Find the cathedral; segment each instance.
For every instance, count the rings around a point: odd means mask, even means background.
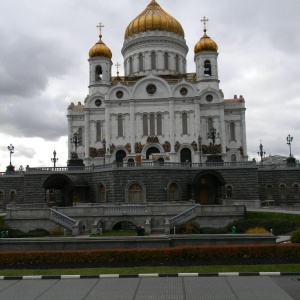
[[[189,49],[185,39],[184,30],[179,22],[162,8],[156,1],[152,0],[145,10],[130,22],[125,31],[122,50],[124,71],[124,76],[111,77],[113,63],[111,50],[103,41],[101,22],[97,27],[100,29],[99,41],[89,50],[89,92],[87,97],[76,105],[72,102],[68,109],[69,156],[73,150],[72,138],[75,133],[78,138],[77,153],[87,166],[116,162],[133,164],[154,161],[177,163],[182,162],[200,163],[206,161],[209,154],[218,153],[225,162],[247,161],[247,150],[245,116],[245,102],[242,96],[225,99],[219,85],[218,66],[218,44],[207,35],[206,18],[201,19],[204,26],[203,35],[199,40],[195,40],[194,51],[195,73],[188,73],[186,57]],[[116,62],[117,69],[122,65]]]
[[[104,230],[134,228],[139,224],[144,225],[147,233],[169,233],[173,226],[192,220],[204,227],[220,227],[245,216],[245,208],[258,208],[269,203],[298,209],[300,204],[300,169],[294,158],[289,157],[286,165],[266,164],[248,161],[245,116],[245,101],[242,96],[225,99],[219,85],[218,66],[218,45],[207,33],[207,18],[203,16],[203,36],[195,40],[193,47],[195,72],[187,73],[187,58],[188,48],[185,38],[184,30],[179,22],[162,8],[156,1],[152,0],[146,8],[130,22],[125,30],[123,46],[121,50],[123,56],[124,76],[119,76],[120,63],[112,61],[112,52],[104,42],[101,23],[97,26],[100,32],[99,39],[89,52],[89,93],[83,101],[76,104],[71,103],[68,108],[68,166],[62,167],[27,168],[23,171],[14,171],[14,166],[9,166],[6,173],[0,173],[0,209],[6,212],[6,225],[27,230],[38,228],[52,229],[57,224],[72,231],[74,235],[84,231],[99,233],[100,227]],[[117,77],[111,77],[113,65],[117,67]]]

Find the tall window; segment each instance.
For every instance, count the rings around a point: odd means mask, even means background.
[[[139,54],[139,71],[143,71],[143,55],[141,54]]]
[[[150,117],[150,135],[155,135],[155,118],[154,114],[151,114]]]
[[[142,187],[138,184],[134,184],[132,185],[131,185],[128,191],[128,202],[142,202],[143,200],[143,192]]]
[[[169,69],[169,57],[168,53],[164,53],[164,69],[167,70]]]
[[[179,189],[177,184],[176,183],[172,183],[169,188],[169,200],[171,201],[175,201],[179,200]]]
[[[123,137],[123,119],[122,115],[119,115],[118,118],[118,137]]]
[[[101,141],[101,128],[102,130],[101,126],[101,122],[97,122],[96,125],[96,141]]]
[[[232,198],[232,186],[230,185],[228,185],[226,189],[226,194],[227,198]]]
[[[133,66],[132,57],[130,57],[129,60],[129,74],[131,75],[133,72]]]
[[[95,76],[95,81],[101,81],[102,79],[102,68],[99,64],[97,67],[96,65]]]
[[[151,66],[152,70],[155,70],[156,68],[156,56],[155,52],[152,52],[151,55]]]
[[[179,72],[179,57],[177,54],[175,57],[175,71],[178,72]]]
[[[285,185],[281,184],[279,189],[280,191],[280,197],[284,198],[285,196],[286,191],[285,190]]]
[[[148,117],[145,113],[143,116],[143,136],[148,136]]]
[[[163,115],[159,114],[157,116],[157,135],[162,135],[162,116]]]
[[[81,126],[78,130],[79,145],[81,145],[82,147],[83,143],[83,130]]]
[[[231,162],[236,162],[237,160],[236,154],[232,154],[231,157]]]
[[[267,185],[267,194],[268,198],[272,198],[273,194],[273,190],[271,185]]]
[[[211,76],[211,62],[208,60],[207,59],[204,63],[204,76]]]
[[[293,194],[295,198],[298,198],[299,196],[299,185],[298,184],[294,184],[293,187]]]
[[[100,184],[98,190],[99,202],[103,202],[102,203],[106,201],[106,190],[104,185],[102,184]]]
[[[10,194],[10,200],[11,202],[15,202],[16,195],[15,191],[11,191]]]
[[[213,127],[213,122],[212,118],[208,118],[208,133],[210,133],[210,132]]]
[[[187,119],[187,115],[188,114],[184,113],[182,115],[182,133],[184,134],[188,134],[188,130]]]
[[[232,122],[230,124],[230,139],[231,141],[235,141],[236,140],[235,133],[235,124],[236,123]]]

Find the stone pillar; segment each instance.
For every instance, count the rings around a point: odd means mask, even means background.
[[[72,117],[68,115],[67,117],[68,119],[68,159],[71,159],[72,146],[71,139],[73,137],[72,128]]]
[[[195,98],[194,102],[195,108],[195,138],[197,139],[200,134],[201,136],[200,127],[200,98],[196,97],[198,98]]]
[[[105,133],[103,138],[106,140],[106,148],[110,148],[111,140],[111,134],[110,129],[111,131],[110,113],[111,109],[110,107],[110,103],[107,101],[105,101]]]
[[[175,126],[175,115],[174,117],[175,105],[174,98],[170,98],[169,101],[169,126],[170,136],[171,152],[174,152],[175,140],[175,134],[174,130]]]
[[[244,109],[241,113],[241,128],[242,140],[242,144],[244,156],[248,156],[247,153],[247,149],[246,132],[245,115],[245,111]]]
[[[226,153],[226,142],[225,125],[224,108],[224,106],[221,106],[220,109],[219,113],[220,117],[219,122],[220,134],[222,150],[222,153]]]
[[[89,158],[90,139],[90,114],[88,110],[86,110],[84,111],[85,119],[85,158]]]

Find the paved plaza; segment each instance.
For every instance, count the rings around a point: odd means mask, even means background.
[[[235,300],[240,299],[244,300],[248,299],[261,300],[283,300],[300,299],[300,276],[296,275],[292,276],[270,276],[266,274],[259,276],[254,276],[250,274],[226,273],[219,273],[218,275],[184,274],[162,275],[152,274],[124,276],[114,275],[90,276],[83,277],[77,276],[39,277],[9,278],[3,277],[0,281],[0,299],[13,300],[32,300],[36,299],[43,300],[84,300],[102,299],[107,300],[145,300],[149,299],[158,300],[206,300]]]

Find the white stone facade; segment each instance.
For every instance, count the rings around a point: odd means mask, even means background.
[[[218,52],[200,52],[195,55],[195,73],[186,73],[186,57],[188,50],[185,39],[173,33],[162,31],[146,31],[132,36],[124,41],[122,52],[124,59],[125,76],[112,78],[111,74],[112,60],[105,57],[95,57],[89,59],[90,69],[90,78],[89,93],[84,102],[77,105],[71,104],[68,109],[69,155],[75,149],[70,140],[74,133],[78,132],[82,140],[77,148],[78,156],[84,160],[85,165],[98,165],[115,161],[127,161],[154,160],[158,159],[173,162],[184,162],[188,160],[193,163],[205,162],[207,157],[210,153],[209,144],[213,141],[207,137],[211,127],[215,128],[218,135],[215,144],[224,161],[244,161],[248,159],[247,152],[245,116],[245,103],[242,96],[231,99],[225,100],[222,92],[219,87],[218,66]],[[101,65],[102,75],[98,79],[97,70]],[[200,134],[202,146],[200,153],[198,138]],[[210,73],[205,72],[209,61]],[[104,138],[106,143],[105,156],[103,146]]]

